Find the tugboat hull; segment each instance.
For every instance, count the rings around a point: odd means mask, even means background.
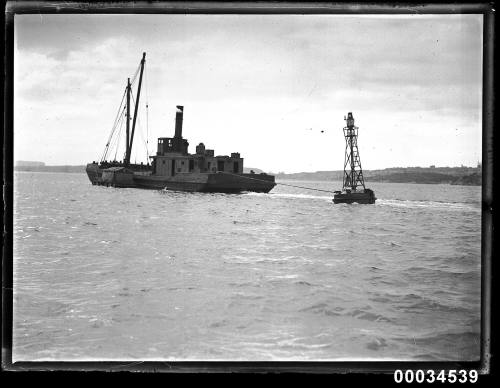
[[[216,173],[214,174],[210,174],[205,189],[206,192],[214,192],[237,193],[246,191],[268,193],[276,185],[274,176],[263,174],[247,174],[243,173],[239,174]]]
[[[147,176],[134,175],[134,181],[138,187],[148,189],[163,189],[175,191],[203,192],[238,193],[247,191],[268,193],[276,184],[273,176],[264,174],[226,174],[222,173],[184,173],[178,174],[173,177]]]

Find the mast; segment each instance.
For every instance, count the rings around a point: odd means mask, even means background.
[[[130,116],[130,95],[131,91],[130,78],[128,78],[127,83],[127,87],[126,91],[127,97],[126,102],[127,100],[126,106],[127,104],[126,123],[126,149],[124,163],[126,165],[128,165],[130,160],[129,139]]]
[[[141,67],[138,87],[136,100],[135,102],[135,106],[133,119],[132,130],[130,140],[128,147],[128,155],[127,160],[129,163],[130,159],[133,142],[134,135],[139,103],[141,88],[143,73],[144,69],[145,59],[146,54],[144,51],[143,56],[143,57],[141,61]]]
[[[344,169],[343,189],[348,188],[352,190],[356,190],[357,186],[361,186],[365,189],[364,181],[357,143],[358,127],[354,127],[354,119],[351,111],[349,112],[346,119],[347,126],[343,129],[346,142],[345,160]]]

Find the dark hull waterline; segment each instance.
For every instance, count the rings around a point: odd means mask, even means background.
[[[124,188],[135,188],[161,190],[165,189],[175,191],[199,192],[216,193],[214,192],[227,193],[256,192],[268,193],[276,184],[273,176],[265,174],[239,174],[219,172],[213,173],[181,173],[171,177],[167,177],[152,175],[148,172],[144,170],[134,170],[126,168],[108,169],[102,169],[96,164],[89,164],[86,169],[89,179],[93,185],[99,185]]]

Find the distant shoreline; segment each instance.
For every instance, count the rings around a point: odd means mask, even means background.
[[[481,186],[482,182],[482,175],[480,167],[431,167],[427,168],[417,167],[413,167],[401,168],[398,167],[394,168],[388,168],[381,170],[363,170],[365,182],[412,183],[421,184],[445,184],[475,186]],[[335,181],[343,181],[343,170],[329,171],[308,172],[288,174],[281,173],[275,174],[277,179],[306,180]]]
[[[13,171],[36,172],[47,172],[70,173],[85,173],[86,166],[84,165],[73,166],[69,165],[55,166],[49,166],[43,165],[45,166],[15,166]]]
[[[364,175],[366,183],[373,182],[404,183],[429,184],[444,184],[474,186],[481,186],[482,182],[481,167],[431,167],[427,168],[417,167],[408,167],[406,168],[389,168],[381,170],[364,170]],[[277,179],[321,181],[342,181],[343,177],[343,171],[337,170],[335,171],[328,171],[306,172],[286,174],[284,173],[272,173]],[[72,173],[85,173],[86,165],[78,165],[74,166],[70,165],[51,166],[43,165],[22,165],[14,167],[14,171],[35,172]],[[258,174],[261,170],[253,168]]]

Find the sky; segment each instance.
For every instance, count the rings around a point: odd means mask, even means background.
[[[183,137],[188,139],[191,153],[200,142],[220,156],[240,151],[245,166],[272,172],[292,172],[338,170],[343,169],[345,144],[342,130],[347,112],[353,112],[359,131],[358,143],[362,166],[366,170],[414,166],[476,166],[481,159],[482,103],[482,15],[94,15],[36,15],[15,15],[14,92],[14,160],[44,161],[48,165],[77,165],[99,160],[111,131],[128,78],[133,76],[145,51],[146,61],[132,161],[140,162],[156,152],[156,138],[174,136],[175,105],[184,105]],[[108,158],[123,159],[125,141],[122,137]]]

